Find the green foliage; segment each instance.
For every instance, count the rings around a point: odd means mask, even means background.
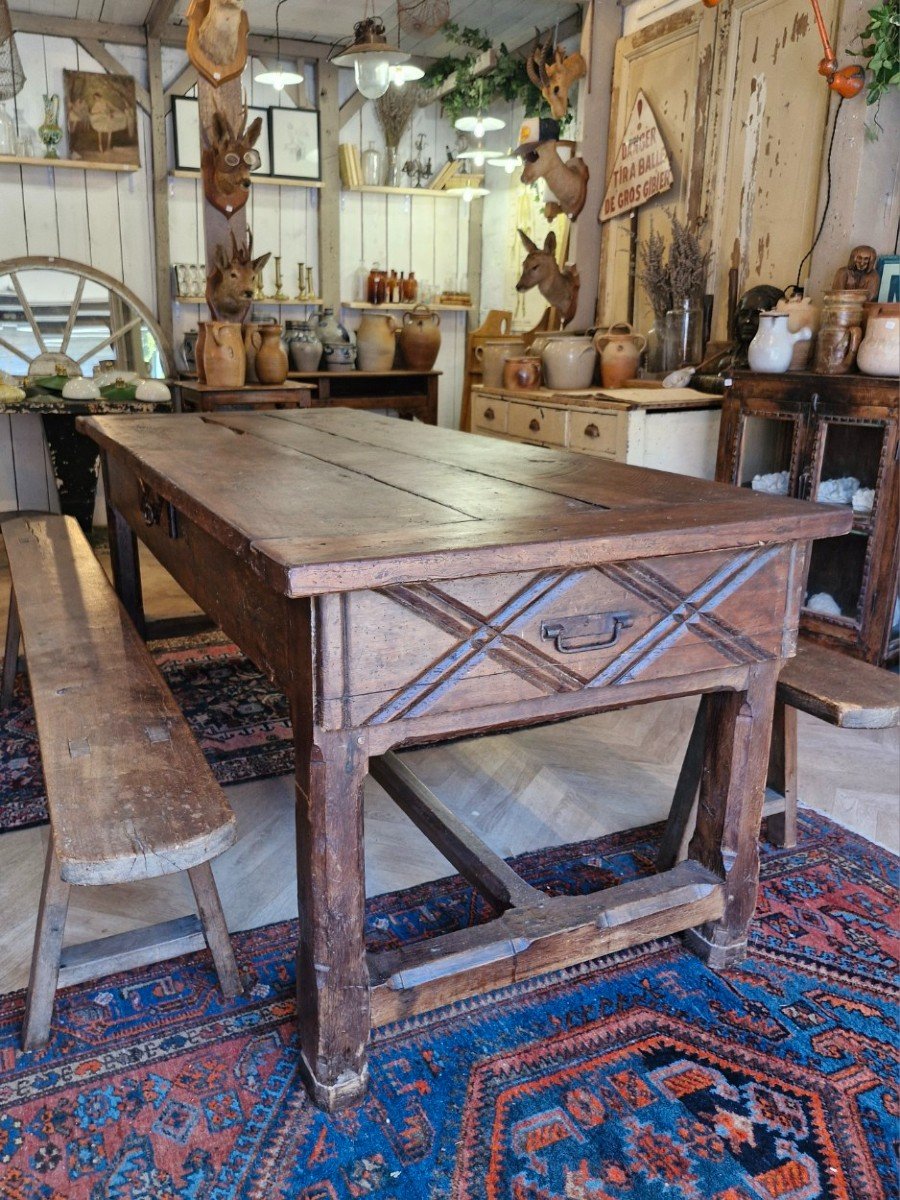
[[[459,55],[446,55],[432,63],[419,85],[426,92],[440,85],[452,74],[456,73],[456,87],[440,101],[444,111],[450,120],[488,108],[494,101],[501,100],[522,105],[526,116],[550,116],[549,108],[540,91],[528,77],[525,57],[509,51],[504,43],[495,48],[485,33],[472,27],[462,27],[452,21],[443,26],[443,32],[450,42],[467,52]],[[492,70],[476,78],[471,74],[480,55],[494,48],[498,61]],[[569,119],[568,115],[561,125]]]
[[[887,0],[883,4],[868,11],[869,22],[855,40],[861,41],[861,49],[848,52],[866,60],[866,65],[870,73],[867,89],[867,104],[878,105],[883,97],[891,88],[900,85],[900,0]]]

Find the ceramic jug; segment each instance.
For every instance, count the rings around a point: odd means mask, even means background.
[[[641,350],[646,346],[646,340],[643,335],[634,333],[630,324],[625,322],[612,325],[608,332],[595,334],[594,344],[600,356],[600,368],[602,385],[607,388],[615,388],[637,376]]]
[[[305,372],[314,372],[318,370],[322,357],[322,343],[307,321],[301,321],[296,324],[296,332],[290,341],[289,347],[292,364],[296,371]]]
[[[810,339],[802,339],[794,342],[791,359],[788,370],[804,370],[808,367],[813,351],[813,341],[819,329],[821,316],[820,308],[809,297],[805,297],[800,291],[791,296],[780,299],[775,306],[775,312],[784,312],[788,314],[788,331],[795,334],[802,328],[809,328],[811,335]]]
[[[236,388],[244,386],[246,362],[241,325],[237,323],[218,321],[205,322],[206,332],[203,349],[203,361],[205,373],[205,380],[208,385],[224,388]]]
[[[900,303],[885,303],[874,306],[868,317],[865,336],[859,346],[857,357],[857,365],[860,371],[868,375],[887,376],[900,376]]]
[[[195,346],[195,365],[198,381],[199,383],[204,384],[207,382],[205,368],[204,356],[208,322],[204,321],[198,321],[198,327],[197,338]]]
[[[371,372],[386,372],[392,369],[396,350],[396,335],[397,327],[393,317],[388,314],[367,312],[363,316],[357,331],[357,361],[359,370]]]
[[[549,339],[544,343],[541,355],[547,387],[571,390],[582,390],[590,388],[593,381],[596,362],[596,355],[593,338],[589,337],[573,336],[569,337]]]
[[[828,374],[844,374],[850,371],[855,363],[857,351],[862,338],[863,306],[866,299],[866,291],[861,289],[844,289],[826,292],[823,301],[820,330],[817,339],[813,370]]]
[[[282,326],[278,324],[266,324],[259,327],[261,343],[255,357],[255,367],[258,380],[261,384],[275,386],[283,384],[287,376],[289,368],[288,356],[282,338]]]
[[[402,327],[398,338],[400,350],[405,364],[411,370],[429,371],[433,368],[441,346],[440,316],[423,304],[417,304],[413,310],[404,314]]]
[[[800,341],[810,341],[812,337],[812,330],[805,325],[792,334],[788,327],[789,313],[783,312],[772,311],[760,312],[758,330],[748,348],[748,359],[751,370],[768,373],[779,373],[787,371],[791,363],[794,345]]]
[[[541,381],[541,359],[536,356],[525,356],[507,359],[503,365],[503,387],[510,390],[529,390],[539,388]]]
[[[246,365],[245,382],[250,383],[259,382],[255,366],[256,356],[261,345],[260,324],[248,322],[243,325],[243,340],[245,352]]]
[[[476,360],[482,366],[482,385],[490,387],[499,387],[503,385],[503,374],[504,364],[507,358],[524,356],[526,352],[525,340],[504,338],[494,340],[490,338],[475,346],[473,353]]]

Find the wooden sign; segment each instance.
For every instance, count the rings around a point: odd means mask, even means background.
[[[602,222],[632,211],[670,188],[674,179],[667,151],[653,112],[643,92],[639,90],[615,162],[598,218]]]

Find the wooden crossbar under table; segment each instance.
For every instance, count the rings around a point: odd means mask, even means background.
[[[758,833],[777,675],[794,649],[808,542],[847,531],[849,512],[592,458],[339,410],[83,419],[80,427],[102,447],[116,588],[137,621],[142,615],[135,539],[139,537],[208,615],[283,689],[289,700],[295,741],[299,922],[297,999],[302,1073],[316,1102],[332,1110],[360,1099],[367,1086],[367,1042],[371,1026],[677,931],[715,968],[742,958],[758,885]],[[708,720],[696,831],[686,860],[659,875],[577,898],[549,898],[520,879],[410,774],[394,750],[487,730],[516,728],[691,693],[705,694]],[[368,770],[500,913],[493,922],[388,953],[366,955],[364,937],[363,783]]]

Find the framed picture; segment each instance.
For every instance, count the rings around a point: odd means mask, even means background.
[[[900,301],[900,256],[894,255],[885,255],[880,258],[878,264],[880,276],[880,283],[878,295],[878,301],[882,303],[894,303]]]
[[[199,118],[199,103],[196,99],[185,97],[172,97],[172,122],[174,145],[174,165],[177,170],[199,170],[201,165],[200,129]]]
[[[65,117],[70,158],[79,160],[140,165],[135,87],[132,76],[64,70]]]
[[[271,151],[271,174],[277,177],[316,181],[321,179],[319,144],[319,110],[274,107],[269,109],[269,124]]]
[[[272,175],[270,137],[270,131],[267,108],[257,107],[249,107],[248,112],[248,125],[257,117],[262,117],[262,127],[260,135],[255,145],[255,149],[259,152],[261,163],[260,167],[252,175]]]

